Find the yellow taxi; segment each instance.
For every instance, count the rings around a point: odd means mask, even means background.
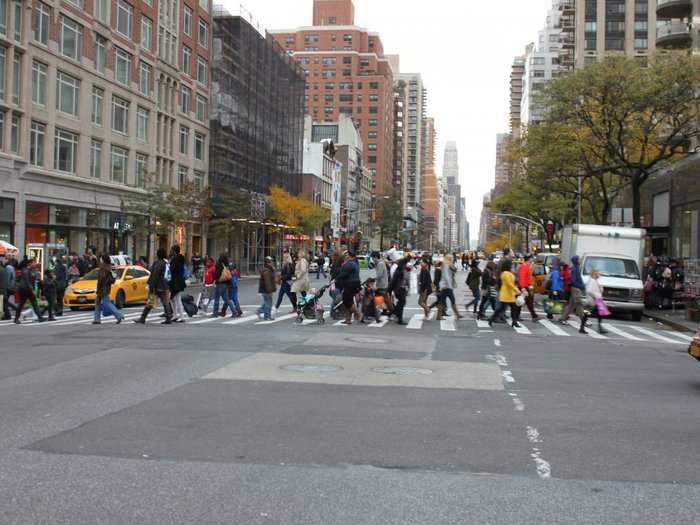
[[[114,266],[112,271],[115,278],[115,282],[111,289],[110,297],[119,309],[131,303],[146,302],[148,294],[147,285],[150,272],[138,266]],[[78,280],[71,283],[65,291],[64,300],[64,306],[74,310],[87,307],[94,307],[96,294],[97,279],[99,270],[94,269]]]

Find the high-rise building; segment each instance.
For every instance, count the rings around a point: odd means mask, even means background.
[[[462,206],[461,187],[459,183],[459,171],[458,150],[456,142],[452,141],[448,141],[445,146],[443,168],[443,178],[447,186],[446,235],[446,248],[453,251],[459,249],[462,245],[462,232],[464,225],[463,217],[465,217],[465,211]]]
[[[424,122],[426,118],[426,111],[427,95],[420,73],[400,73],[397,78],[407,84],[406,115],[404,133],[407,148],[406,167],[406,177],[403,189],[404,193],[403,198],[405,207],[404,213],[409,214],[413,210],[420,210],[421,201],[422,173],[426,162],[430,162],[425,158],[424,131]]]
[[[657,26],[656,0],[576,0],[575,12],[569,4],[574,2],[565,2],[566,8],[571,14],[566,16],[567,24],[573,16],[575,21],[575,57],[576,67],[582,67],[610,55],[620,54],[646,61],[656,48]],[[691,3],[674,0],[667,4]],[[570,27],[568,24],[565,31],[569,32]]]
[[[336,122],[340,114],[351,115],[361,129],[364,146],[365,163],[376,185],[377,194],[391,193],[393,178],[393,151],[394,139],[393,126],[394,106],[393,75],[389,62],[385,56],[381,39],[378,34],[355,25],[353,0],[313,0],[313,26],[303,27],[292,30],[277,30],[270,32],[283,49],[299,63],[306,73],[306,112],[316,121]]]
[[[18,246],[21,256],[30,248],[47,259],[56,251],[114,253],[123,252],[133,257],[153,255],[154,247],[179,242],[185,252],[202,251],[202,224],[184,224],[155,237],[133,229],[135,218],[127,213],[127,203],[133,196],[145,194],[150,184],[157,183],[175,187],[191,184],[200,190],[205,187],[208,151],[211,14],[209,1],[148,0],[37,1],[0,1],[0,34],[4,43],[0,49],[0,100],[0,238]]]
[[[392,181],[394,190],[400,197],[402,210],[405,208],[405,199],[404,199],[407,176],[408,141],[406,140],[407,118],[406,105],[408,98],[408,84],[403,80],[399,79],[394,82],[394,135],[393,158],[393,170]]]
[[[496,135],[496,153],[495,176],[495,187],[497,192],[507,184],[509,180],[508,157],[508,151],[510,140],[510,135],[503,133]]]
[[[700,0],[657,0],[656,15],[658,19],[657,40],[657,47],[664,49],[691,49],[696,54],[700,53]]]
[[[516,56],[511,67],[510,86],[510,132],[515,136],[519,136],[521,124],[521,110],[523,95],[523,80],[525,73],[525,56]]]
[[[423,167],[421,178],[421,215],[422,225],[419,229],[421,235],[419,241],[420,246],[432,251],[439,244],[440,194],[439,183],[435,168],[435,149],[437,134],[435,127],[435,122],[433,118],[425,118],[424,123],[424,133],[423,142],[424,146]]]

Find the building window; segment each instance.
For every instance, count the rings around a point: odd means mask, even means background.
[[[187,182],[188,178],[188,168],[185,166],[179,166],[178,169],[178,188],[182,190],[182,189],[186,187]]]
[[[137,109],[137,131],[136,135],[138,139],[144,142],[148,142],[148,137],[149,119],[150,115],[148,110],[139,106]]]
[[[124,184],[127,179],[127,173],[128,151],[126,149],[112,145],[111,150],[111,181],[117,183]]]
[[[192,10],[187,6],[185,6],[183,16],[183,30],[186,35],[190,37],[192,36]]]
[[[140,153],[136,153],[135,158],[135,179],[134,183],[136,187],[141,188],[146,188],[147,169],[148,161],[148,156],[144,154]]]
[[[635,38],[635,49],[647,49],[648,47],[648,39],[644,38]]]
[[[54,162],[54,169],[65,172],[72,173],[76,172],[77,149],[79,137],[77,134],[57,128],[55,135]]]
[[[196,99],[196,119],[201,122],[206,122],[207,118],[207,102],[206,98],[199,94],[197,94]]]
[[[92,178],[99,179],[101,178],[102,152],[102,142],[92,138],[91,144],[90,157],[90,175]]]
[[[202,9],[207,10],[208,10],[209,6],[209,1],[207,0],[199,0],[199,5]]]
[[[141,28],[140,40],[142,48],[148,51],[152,51],[152,33],[153,23],[150,18],[142,15],[141,18]]]
[[[30,160],[30,164],[35,166],[42,167],[44,166],[44,146],[46,126],[42,123],[32,121],[30,129],[30,150],[29,154]]]
[[[146,96],[150,96],[151,78],[151,66],[144,61],[140,61],[139,68],[139,91]]]
[[[102,126],[103,122],[103,112],[104,90],[98,87],[93,86],[92,93],[92,122],[97,126]]]
[[[181,85],[180,111],[186,114],[189,114],[191,102],[191,89],[183,85],[182,87]]]
[[[108,0],[94,0],[95,16],[96,19],[104,24],[108,24]]]
[[[206,86],[208,82],[208,68],[207,61],[198,56],[197,63],[197,81],[201,84]]]
[[[208,48],[208,27],[207,23],[200,19],[199,21],[198,42],[200,46],[204,48]]]
[[[34,39],[38,42],[44,45],[48,45],[50,9],[47,5],[42,2],[38,2],[34,11]],[[1,25],[0,27],[0,32],[3,32]]]
[[[4,100],[5,98],[6,71],[6,48],[0,46],[0,100]]]
[[[19,106],[20,100],[21,69],[21,56],[19,52],[15,52],[13,59],[13,67],[12,90],[12,103]]]
[[[378,123],[378,120],[376,119],[371,119],[368,121],[368,125],[371,127],[377,127]]]
[[[369,151],[376,151],[377,149],[377,144],[368,144],[368,147]]]
[[[116,27],[117,31],[128,38],[132,38],[133,18],[133,7],[123,0],[117,0],[117,20]]]
[[[195,191],[200,192],[203,190],[204,184],[204,177],[205,177],[204,173],[196,170],[194,172],[193,182],[193,186]]]
[[[105,70],[106,59],[107,45],[107,40],[103,37],[101,35],[95,34],[95,70],[103,74]]]
[[[377,160],[377,157],[375,156],[369,156],[368,159],[368,163],[371,164],[376,164]]]
[[[195,132],[194,137],[194,148],[195,146],[194,155],[196,160],[204,161],[204,151],[205,139],[204,135],[198,132]]]
[[[128,122],[129,102],[116,96],[112,96],[112,129],[117,132],[124,134],[128,134]]]
[[[184,126],[180,126],[179,137],[179,148],[180,154],[186,155],[188,154],[189,134],[189,129]]]
[[[47,66],[40,62],[35,61],[32,65],[32,102],[41,106],[46,106],[47,90]]]
[[[59,50],[62,55],[78,61],[81,57],[82,43],[82,26],[70,19],[64,16],[60,16],[60,43]]]
[[[182,52],[182,68],[183,72],[190,76],[192,75],[192,67],[191,69],[192,61],[192,53],[191,49],[187,46],[183,45]]]
[[[130,81],[131,55],[122,49],[115,47],[115,79],[119,82],[129,87]]]
[[[61,112],[75,116],[78,116],[79,92],[79,88],[80,84],[79,80],[65,73],[57,71],[57,84],[56,109]]]
[[[22,37],[22,11],[23,9],[21,0],[15,0],[13,5],[14,7],[14,40],[21,43]]]

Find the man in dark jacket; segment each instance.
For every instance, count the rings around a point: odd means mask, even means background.
[[[55,312],[56,316],[63,316],[63,306],[64,296],[68,281],[67,268],[63,260],[63,256],[59,256],[56,261],[54,272],[55,277],[57,294],[56,295],[56,305]]]
[[[583,302],[585,295],[585,285],[582,278],[580,267],[580,260],[578,256],[574,255],[571,259],[572,264],[571,271],[571,294],[567,305],[560,319],[560,323],[566,324],[569,317],[572,313],[576,314],[579,318],[583,319],[584,315],[584,309]]]
[[[37,275],[33,268],[35,264],[35,260],[23,260],[19,267],[21,274],[16,286],[19,293],[19,302],[16,306],[14,324],[20,324],[20,318],[24,305],[29,301],[39,322],[45,321],[38,307],[35,294]]]
[[[275,309],[275,311],[278,311],[286,294],[289,299],[295,312],[296,310],[296,295],[291,290],[294,273],[294,265],[289,253],[285,252],[283,255],[281,272],[280,273],[280,287]]]
[[[101,316],[103,307],[116,318],[118,325],[123,321],[124,316],[116,307],[110,298],[111,288],[115,281],[112,271],[112,266],[110,257],[106,254],[102,256],[102,261],[99,267],[96,291],[95,306],[93,324],[97,325],[101,324]]]
[[[275,277],[275,270],[273,265],[273,261],[271,257],[266,257],[264,265],[260,272],[259,287],[259,292],[262,297],[262,304],[257,313],[260,318],[266,320],[273,320],[272,313],[272,307],[273,295],[276,290]]]
[[[362,315],[355,305],[355,297],[360,290],[361,286],[359,265],[356,260],[354,252],[349,251],[346,256],[345,261],[339,271],[335,280],[336,286],[342,290],[342,299],[346,317],[344,324],[352,325],[352,316],[354,315],[358,321],[362,321]]]
[[[50,270],[46,270],[45,277],[40,286],[42,294],[47,303],[48,321],[55,321],[54,313],[55,313],[57,307],[56,303],[57,301],[58,289],[54,271]]]
[[[428,320],[430,316],[430,308],[427,302],[429,296],[433,290],[433,286],[430,269],[430,258],[424,257],[421,262],[420,273],[418,279],[418,291],[419,295],[418,304],[424,309],[425,320]]]
[[[480,270],[478,261],[474,260],[471,264],[471,268],[467,278],[466,283],[473,295],[473,300],[469,303],[465,305],[466,310],[473,305],[473,310],[474,314],[477,314],[478,309],[481,297],[480,295],[482,271]]]
[[[0,255],[0,312],[3,316],[3,318],[9,318],[9,310],[8,281],[8,274],[5,268],[4,257],[3,255]]]
[[[173,322],[185,322],[186,314],[182,302],[182,294],[186,287],[185,274],[185,257],[181,254],[179,245],[175,245],[171,248],[170,257],[170,262],[171,278],[169,284],[169,289],[171,301],[171,308],[174,313]]]
[[[172,312],[169,295],[169,284],[165,274],[168,272],[168,266],[165,250],[161,248],[157,252],[157,259],[151,266],[148,284],[148,298],[147,303],[139,319],[133,321],[138,324],[145,324],[147,316],[154,307],[157,299],[161,302],[165,311],[165,321],[161,324],[172,324]]]

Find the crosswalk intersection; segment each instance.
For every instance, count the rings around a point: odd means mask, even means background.
[[[570,320],[567,325],[548,320],[543,316],[535,322],[526,315],[519,328],[512,327],[508,324],[495,324],[491,328],[487,321],[479,320],[471,313],[467,313],[463,319],[457,320],[452,316],[437,322],[434,311],[427,321],[419,308],[406,308],[407,325],[401,326],[383,317],[378,324],[372,320],[363,325],[353,324],[354,328],[360,327],[372,330],[406,330],[410,332],[436,332],[444,335],[464,333],[496,333],[511,332],[514,336],[564,338],[579,337],[602,341],[611,340],[630,342],[646,342],[661,343],[665,345],[686,345],[693,339],[690,335],[679,332],[652,328],[633,323],[616,320],[604,323],[608,333],[604,335],[592,328],[587,329],[588,334],[578,334],[578,320]],[[256,313],[257,306],[246,305],[242,316],[237,318],[225,317],[212,317],[202,314],[187,320],[181,325],[191,327],[210,327],[223,326],[227,327],[246,326],[289,329],[296,327],[302,328],[320,325],[316,320],[305,320],[301,323],[296,323],[296,313],[280,313],[274,320],[261,320]],[[0,321],[0,333],[14,330],[31,331],[35,330],[48,331],[65,327],[76,329],[90,325],[93,320],[93,311],[68,312],[53,322],[39,323],[26,317],[21,325],[15,325],[10,321]],[[122,325],[130,325],[140,316],[141,308],[124,308],[125,321]],[[327,317],[322,329],[348,329],[348,326],[339,321],[334,321]],[[155,310],[146,321],[148,325],[162,324],[163,318]],[[102,318],[102,325],[115,324],[116,320],[112,317]]]

